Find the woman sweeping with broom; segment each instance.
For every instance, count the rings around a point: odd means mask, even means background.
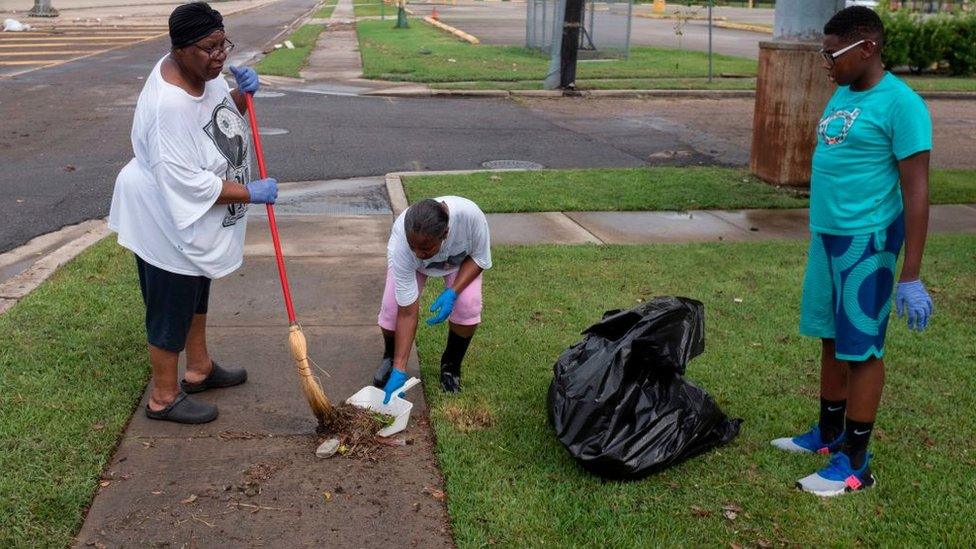
[[[206,342],[207,306],[211,280],[231,273],[241,265],[248,203],[274,203],[278,193],[275,179],[250,180],[248,127],[241,114],[246,112],[246,95],[258,90],[258,76],[252,69],[229,67],[238,86],[232,91],[220,74],[233,45],[225,35],[221,15],[204,2],[198,2],[177,7],[168,19],[172,50],[158,62],[150,74],[138,100],[131,135],[135,155],[117,177],[108,224],[118,235],[118,243],[135,254],[146,312],[145,319],[153,383],[146,412],[148,418],[183,423],[205,423],[217,418],[217,407],[189,398],[188,393],[241,384],[248,378],[244,369],[220,366],[211,359]],[[184,350],[188,361],[185,377],[178,382],[178,358]]]

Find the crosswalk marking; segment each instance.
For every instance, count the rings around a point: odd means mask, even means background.
[[[12,52],[0,54],[3,57],[14,57],[21,56],[19,57],[32,56],[37,57],[41,56],[62,55],[73,55],[91,53],[91,50],[56,50],[54,51],[32,52]]]
[[[103,41],[119,41],[128,42],[137,39],[143,39],[147,37],[138,33],[133,35],[107,36],[89,37],[91,36],[65,37],[54,36],[42,37],[9,38],[0,37],[0,43],[24,43],[29,44],[35,42],[51,41],[70,42]]]
[[[125,26],[123,27],[64,27],[38,28],[24,32],[0,32],[0,79],[54,66],[165,36],[169,30],[163,26]]]

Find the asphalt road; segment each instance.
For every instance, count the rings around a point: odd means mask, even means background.
[[[656,152],[685,149],[684,136],[665,127],[627,127],[623,131],[599,132],[591,125],[567,124],[562,117],[505,100],[392,99],[327,95],[291,91],[280,97],[258,99],[257,106],[262,126],[286,129],[285,135],[269,135],[264,139],[270,174],[282,181],[307,181],[382,174],[398,170],[475,169],[488,160],[530,160],[548,167],[636,166],[651,162],[676,162],[668,156],[650,156]],[[107,215],[116,174],[132,156],[129,137],[133,109],[146,75],[167,49],[166,39],[160,39],[0,81],[0,209],[5,217],[0,229],[0,253],[63,226]],[[245,59],[257,52],[286,25],[315,4],[315,0],[284,0],[272,6],[227,18],[228,33],[238,45],[234,58]],[[722,160],[693,153],[676,160],[684,163]]]
[[[146,75],[169,47],[166,39],[162,38],[104,54],[6,79],[0,79],[0,195],[3,222],[0,226],[0,252],[8,250],[34,237],[70,224],[107,215],[115,176],[132,155],[129,136],[134,106]],[[315,5],[315,0],[283,0],[274,6],[227,18],[228,32],[241,47],[241,54],[256,51],[295,18]]]

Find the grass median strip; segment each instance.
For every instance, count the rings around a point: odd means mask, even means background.
[[[300,71],[305,65],[319,35],[326,26],[306,23],[287,38],[294,43],[295,49],[282,48],[272,51],[258,62],[255,69],[259,74],[299,78]]]
[[[885,397],[873,445],[880,488],[828,501],[795,491],[793,482],[827,463],[822,457],[780,454],[768,444],[772,438],[804,430],[817,416],[819,343],[795,333],[806,246],[804,242],[636,246],[564,246],[494,247],[494,268],[485,274],[484,321],[474,338],[463,369],[463,394],[445,397],[436,387],[445,330],[419,329],[418,347],[440,465],[444,473],[452,529],[459,547],[502,546],[597,546],[601,547],[826,545],[923,545],[972,546],[976,541],[966,513],[975,485],[971,472],[976,465],[976,420],[971,412],[976,403],[976,353],[971,344],[975,337],[976,292],[969,282],[976,277],[976,236],[937,236],[930,238],[923,275],[936,301],[937,314],[927,333],[909,334],[902,319],[892,320],[886,358],[890,366]],[[706,307],[706,353],[691,363],[687,375],[708,390],[728,414],[746,419],[740,437],[730,445],[638,482],[603,482],[578,468],[555,438],[547,422],[546,393],[556,357],[607,309],[626,308],[654,295],[684,295],[702,300]],[[738,509],[730,519],[723,509]],[[428,292],[425,307],[437,292]]]
[[[422,199],[452,194],[464,196],[478,203],[484,211],[494,213],[559,211],[632,211],[718,209],[803,208],[809,204],[806,192],[787,187],[776,187],[764,183],[742,169],[710,167],[653,167],[507,172],[482,172],[460,175],[409,176],[403,182],[408,200],[412,203]],[[932,170],[930,195],[933,203],[976,203],[976,170]]]
[[[549,57],[519,46],[475,45],[465,43],[413,18],[410,29],[392,29],[388,21],[360,21],[357,25],[365,77],[397,81],[424,82],[443,89],[539,89],[548,69]],[[581,61],[578,67],[578,86],[583,89],[755,89],[756,60],[719,55],[714,57],[714,71],[717,77],[710,85],[707,81],[707,55],[702,52],[640,46],[632,46],[630,59],[593,62]],[[900,75],[917,91],[976,91],[976,78]],[[379,15],[379,4],[363,4],[355,7],[357,16]],[[391,9],[386,13],[395,15],[395,10]]]
[[[545,76],[549,62],[547,57],[522,47],[468,44],[417,20],[412,20],[410,29],[392,29],[388,21],[361,21],[357,23],[365,77],[371,78],[432,83],[462,81],[523,81],[540,80]],[[632,47],[630,59],[580,63],[578,73],[580,80],[608,78],[618,79],[703,77],[707,75],[707,55],[699,52],[672,50],[639,46]],[[753,76],[756,72],[755,60],[717,55],[714,60],[716,73],[732,73]]]
[[[397,14],[397,6],[386,4],[379,0],[368,2],[357,1],[353,5],[354,13],[356,17],[376,17],[383,16],[395,18]]]
[[[0,413],[0,502],[0,546],[69,546],[98,485],[100,474],[143,391],[149,376],[143,321],[144,316],[132,254],[117,246],[112,238],[104,240],[62,268],[49,280],[0,317]]]

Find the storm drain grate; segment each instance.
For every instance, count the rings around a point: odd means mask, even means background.
[[[523,160],[490,160],[482,163],[482,167],[490,169],[516,169],[533,170],[544,169],[543,165],[535,162]]]

